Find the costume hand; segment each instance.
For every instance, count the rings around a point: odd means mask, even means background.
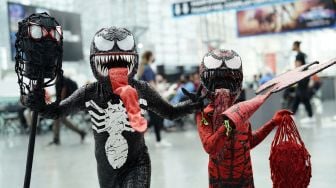
[[[34,90],[34,91],[29,93],[28,95],[22,96],[21,97],[21,101],[23,105],[29,108],[33,111],[41,112],[44,107],[46,106],[45,97],[45,90]]]
[[[293,113],[291,111],[287,110],[283,110],[285,109],[281,110],[280,110],[276,112],[272,118],[272,120],[276,125],[280,125],[282,122],[284,116],[287,115],[293,115]]]
[[[195,93],[191,93],[184,88],[182,88],[182,90],[183,94],[187,96],[193,103],[198,103],[201,109],[202,108],[204,107],[204,102],[203,102],[206,97],[206,95],[203,95],[203,97],[201,92],[203,88],[202,84],[198,89],[196,95]]]

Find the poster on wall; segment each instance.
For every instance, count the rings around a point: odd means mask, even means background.
[[[15,43],[16,37],[15,35],[18,30],[18,22],[24,18],[34,13],[46,12],[50,15],[56,18],[58,22],[59,22],[63,29],[63,61],[77,61],[83,59],[82,42],[81,27],[80,23],[81,23],[79,14],[67,12],[59,11],[48,9],[32,6],[28,6],[16,3],[8,2],[8,15],[10,39],[10,43],[12,60],[14,60],[15,56]]]
[[[237,22],[238,36],[247,36],[263,34],[278,33],[291,31],[311,29],[327,27],[333,27],[335,24],[335,4],[334,0],[299,0],[294,2],[269,5],[265,6],[256,7],[252,9],[249,9],[237,11]]]

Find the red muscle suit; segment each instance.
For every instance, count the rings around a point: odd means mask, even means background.
[[[240,188],[247,188],[254,187],[251,161],[250,154],[250,150],[259,144],[272,130],[276,125],[279,120],[282,113],[289,113],[286,111],[277,112],[273,118],[257,130],[252,132],[251,126],[248,120],[251,115],[260,107],[270,94],[259,95],[250,100],[238,103],[233,105],[241,89],[242,73],[241,60],[237,53],[233,51],[223,50],[213,50],[204,56],[200,69],[201,79],[206,91],[210,102],[203,111],[197,114],[197,122],[199,134],[204,148],[209,155],[209,165],[208,167],[210,188],[227,188],[231,187]]]

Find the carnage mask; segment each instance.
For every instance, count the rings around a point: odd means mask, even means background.
[[[209,97],[212,101],[216,101],[216,98],[223,97],[229,99],[230,103],[233,103],[239,95],[242,87],[243,76],[242,67],[242,62],[240,57],[235,51],[231,50],[223,50],[215,49],[215,50],[208,52],[203,58],[200,68],[200,75],[202,84],[207,92]]]

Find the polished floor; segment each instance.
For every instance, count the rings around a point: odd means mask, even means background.
[[[88,136],[84,144],[80,144],[78,136],[68,130],[63,130],[62,135],[62,145],[58,147],[56,146],[46,146],[51,139],[51,134],[42,135],[37,137],[31,185],[32,188],[99,188],[96,172],[96,164],[93,151],[94,148],[92,135]],[[164,139],[172,143],[173,147],[159,148],[154,145],[155,141],[153,133],[146,135],[146,141],[149,147],[152,163],[152,171],[151,188],[184,188],[188,187],[199,188],[207,187],[207,156],[201,146],[197,132],[191,125],[185,132],[167,133],[163,135]],[[330,116],[320,118],[317,123],[306,125],[298,123],[300,128],[300,133],[312,157],[312,176],[310,187],[315,188],[331,188],[336,186],[336,149],[335,145],[336,141],[336,121]],[[0,188],[15,188],[22,187],[24,176],[24,172],[28,138],[25,136],[1,136],[0,141]],[[256,188],[269,188],[273,186],[270,177],[269,158],[270,145],[273,139],[273,133],[257,147],[252,152],[253,167],[255,183]],[[334,110],[333,106],[328,110]]]

